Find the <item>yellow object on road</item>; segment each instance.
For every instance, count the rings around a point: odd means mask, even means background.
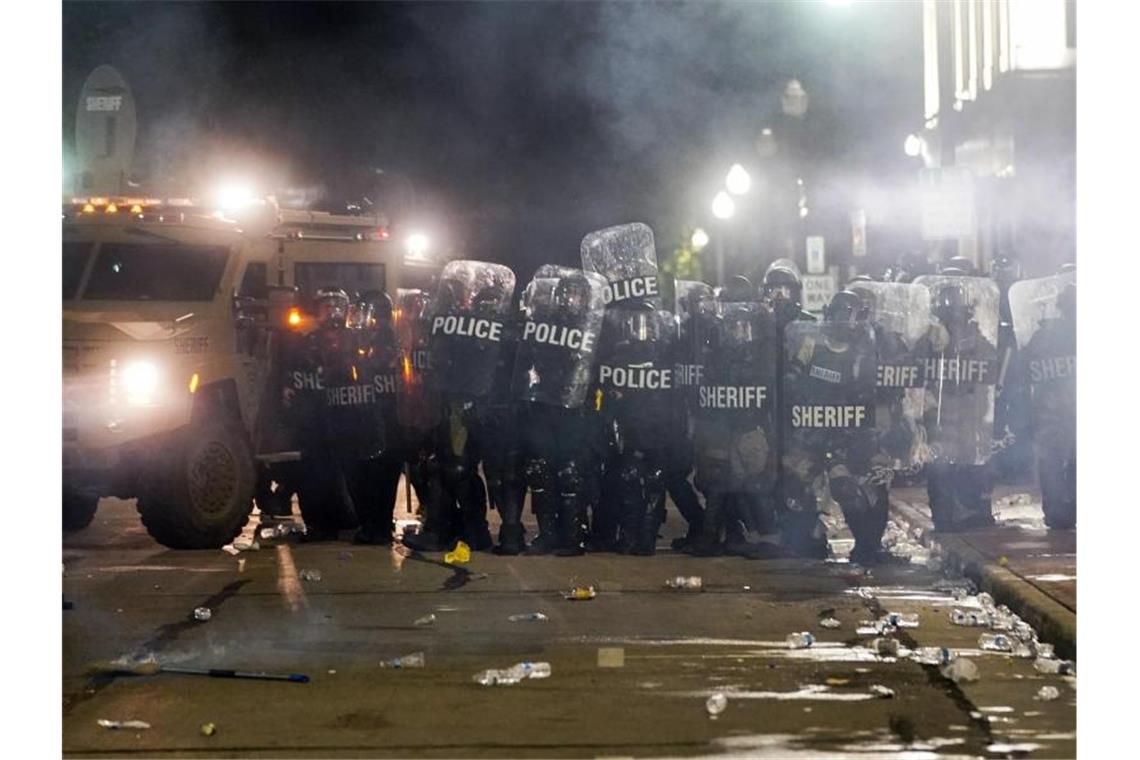
[[[466,564],[470,561],[471,555],[470,547],[464,541],[457,541],[453,550],[446,553],[444,557],[445,564]]]

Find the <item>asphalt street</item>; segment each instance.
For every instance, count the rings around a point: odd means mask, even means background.
[[[258,541],[259,548],[240,552],[167,550],[146,535],[130,502],[107,499],[90,528],[63,539],[63,597],[74,606],[63,615],[63,748],[66,756],[425,757],[487,756],[564,757],[668,756],[827,757],[1075,757],[1076,677],[1039,674],[1030,660],[978,649],[979,629],[951,625],[952,585],[923,566],[901,562],[865,571],[843,562],[690,558],[667,549],[681,522],[672,512],[655,558],[598,554],[578,558],[473,556],[468,565],[448,566],[439,555],[418,555],[402,548],[300,543],[295,536]],[[306,674],[308,684],[173,674],[108,676],[100,664],[156,658],[160,665]],[[858,625],[889,612],[918,613],[918,628],[899,628],[900,657],[879,656]],[[956,685],[931,666],[905,656],[917,647],[944,647],[977,664],[980,680]],[[479,686],[472,677],[486,668],[506,668],[520,661],[550,662],[551,677],[498,686]],[[673,591],[663,583],[675,576],[702,576],[703,591]],[[384,668],[384,660],[421,651],[423,668]],[[807,630],[818,639],[810,649],[788,649],[786,635]],[[596,587],[596,599],[570,602],[563,593],[584,584]],[[148,729],[106,729],[98,720],[145,720]],[[716,691],[728,697],[725,711],[711,718],[705,702]],[[508,616],[534,612],[546,614],[546,621],[511,622]],[[1061,697],[1048,701],[1036,698],[1042,686],[1057,686]],[[818,625],[827,613],[841,622],[834,630]],[[197,607],[211,608],[208,622],[192,619]],[[256,516],[245,531],[247,541],[259,534]],[[305,570],[319,570],[320,581],[301,580]]]

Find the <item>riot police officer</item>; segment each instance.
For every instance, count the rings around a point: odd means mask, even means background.
[[[856,543],[851,558],[862,562],[878,553],[888,511],[886,488],[870,479],[872,457],[877,450],[874,438],[874,404],[876,361],[873,334],[860,317],[862,306],[857,294],[842,290],[831,299],[822,324],[798,323],[786,329],[786,376],[784,401],[787,431],[783,453],[783,502],[781,513],[781,533],[785,546],[800,555],[826,557],[826,537],[821,528],[814,481],[825,475],[832,499],[839,503]]]
[[[539,531],[528,549],[529,553],[574,556],[585,552],[590,506],[598,491],[590,484],[590,474],[599,468],[602,450],[597,412],[586,404],[604,311],[605,280],[596,274],[544,264],[524,292],[522,306],[525,319],[517,355],[513,392],[523,403],[523,446],[526,478]]]
[[[331,426],[328,411],[328,390],[331,386],[329,368],[338,365],[347,338],[345,324],[350,301],[343,289],[321,288],[314,296],[314,306],[316,329],[293,346],[288,359],[283,392],[283,403],[295,421],[300,439],[302,461],[297,489],[302,514],[306,527],[305,541],[335,540],[338,530],[355,526],[356,522],[342,469],[334,447],[337,431]]]
[[[992,524],[991,475],[987,465],[992,448],[994,389],[999,369],[995,340],[997,331],[998,293],[995,283],[981,278],[939,275],[921,277],[915,282],[928,287],[933,294],[932,313],[938,321],[917,344],[915,353],[924,365],[924,425],[930,444],[933,459],[927,466],[927,488],[935,529],[945,532]]]
[[[665,474],[670,436],[677,430],[678,407],[674,402],[672,353],[675,325],[671,312],[655,309],[653,304],[644,300],[633,300],[607,310],[602,353],[599,365],[599,381],[603,394],[603,407],[611,416],[618,435],[618,450],[615,459],[621,534],[619,549],[624,553],[650,555],[654,553],[665,497]]]
[[[355,388],[355,393],[330,391],[329,404],[345,401],[340,407],[350,417],[343,426],[349,438],[345,463],[346,479],[360,527],[354,538],[355,543],[385,545],[391,543],[395,501],[403,463],[396,412],[396,401],[399,382],[399,353],[392,322],[392,303],[388,294],[378,291],[363,293],[349,316],[349,324],[356,336],[355,345],[349,343],[347,361],[349,388]]]

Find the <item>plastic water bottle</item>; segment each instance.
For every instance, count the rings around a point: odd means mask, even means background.
[[[508,617],[509,622],[541,622],[546,621],[550,618],[541,612],[533,612],[531,613],[513,614]]]
[[[899,644],[898,640],[891,638],[882,637],[874,639],[871,643],[871,647],[879,656],[886,657],[897,657],[899,653]]]
[[[1003,634],[994,634],[984,633],[979,637],[978,644],[981,649],[990,651],[1009,652],[1013,652],[1013,645],[1010,637]]]
[[[506,670],[494,669],[487,669],[478,673],[473,676],[473,680],[483,686],[510,685],[517,684],[521,679],[521,677]]]
[[[709,716],[714,719],[726,709],[728,700],[725,694],[721,692],[715,692],[706,700],[706,710]]]
[[[1051,644],[1038,641],[1034,641],[1031,645],[1037,657],[1047,659],[1053,659],[1055,655],[1054,650],[1054,646]]]
[[[677,576],[666,581],[665,586],[672,589],[683,590],[702,590],[702,578],[699,576]]]
[[[917,613],[911,613],[889,612],[884,618],[890,625],[901,628],[914,628],[919,626],[919,617]]]
[[[1072,661],[1040,657],[1034,662],[1034,666],[1037,671],[1044,674],[1065,675],[1069,675],[1073,673],[1074,668]]]
[[[427,615],[419,618],[414,621],[413,625],[417,627],[429,626],[434,624],[436,621],[436,617],[434,613],[431,613]]]
[[[199,622],[205,622],[210,620],[212,616],[212,610],[207,607],[198,607],[193,612],[193,618]]]
[[[422,651],[394,658],[381,662],[381,668],[403,669],[412,668],[423,668],[425,664],[425,657]]]
[[[836,629],[841,627],[840,621],[832,617],[821,618],[819,622],[820,627],[828,629]]]
[[[948,647],[922,647],[912,652],[912,658],[916,661],[927,664],[943,666],[948,664],[953,660],[955,656]]]
[[[785,641],[789,649],[799,649],[810,648],[815,641],[815,637],[808,631],[791,633],[787,636]]]
[[[316,582],[320,582],[322,579],[322,575],[319,570],[311,569],[301,569],[298,574],[299,579],[303,581]]]
[[[521,680],[526,678],[537,679],[542,679],[549,678],[552,673],[551,665],[547,662],[533,662],[525,661],[516,664],[507,670],[508,674]]]
[[[1036,698],[1041,701],[1052,701],[1058,699],[1060,696],[1060,692],[1058,688],[1054,686],[1042,686],[1037,693]]]

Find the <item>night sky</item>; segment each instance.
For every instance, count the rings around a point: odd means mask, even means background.
[[[444,232],[471,257],[505,261],[525,274],[541,261],[577,262],[579,239],[592,229],[628,221],[646,221],[656,230],[659,250],[671,248],[683,225],[708,223],[708,205],[730,163],[754,161],[753,140],[779,115],[779,95],[787,78],[798,77],[811,96],[809,122],[817,161],[853,192],[871,179],[883,184],[914,171],[901,149],[904,136],[921,126],[921,4],[917,2],[832,4],[820,3],[89,3],[65,2],[63,9],[63,134],[65,165],[70,163],[75,108],[86,73],[103,62],[118,67],[134,90],[140,125],[135,172],[148,188],[205,187],[219,176],[251,176],[267,192],[284,186],[322,188],[329,203],[366,190],[410,223]],[[372,184],[369,167],[383,167],[387,178]]]

